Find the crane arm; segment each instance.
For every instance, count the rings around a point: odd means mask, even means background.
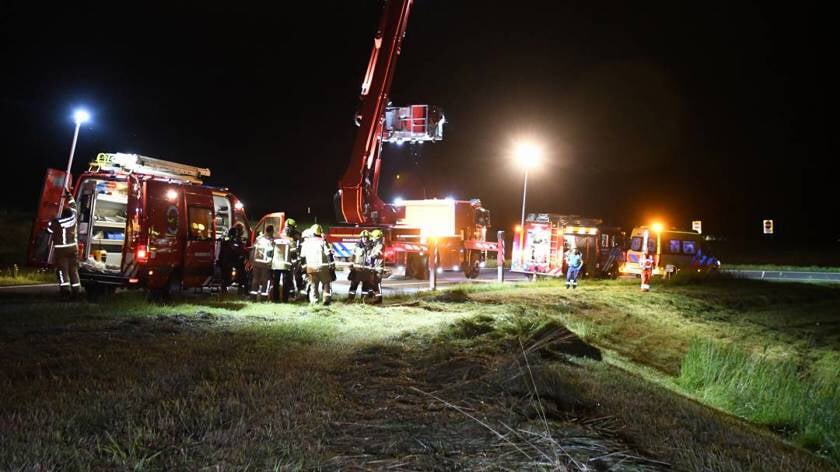
[[[384,0],[384,5],[361,90],[359,113],[355,119],[359,127],[354,143],[350,163],[339,183],[339,192],[341,216],[345,222],[353,224],[380,223],[395,223],[397,214],[393,207],[384,203],[378,195],[378,186],[384,115],[402,41],[404,37],[410,10],[413,0]]]

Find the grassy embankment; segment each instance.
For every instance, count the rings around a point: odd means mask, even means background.
[[[572,296],[561,292],[552,311],[586,340],[614,352],[613,362],[670,388],[774,430],[796,443],[832,458],[835,463],[840,463],[840,377],[840,313],[836,308],[840,302],[840,287],[808,284],[781,284],[723,278],[711,279],[696,278],[692,283],[677,280],[643,296],[638,293],[634,283],[608,282],[590,285]],[[535,287],[513,296],[536,306],[550,306],[547,297],[557,293],[550,288]],[[483,294],[486,301],[499,300],[496,293]]]
[[[11,213],[3,212],[0,216],[0,228],[4,228],[0,233],[0,286],[37,284],[55,282],[55,277],[51,272],[38,271],[25,267],[25,260],[32,223],[32,214],[15,212]]]
[[[770,395],[754,395],[770,386],[795,398],[809,385],[836,385],[837,349],[836,288],[812,285],[774,285],[728,280],[694,285],[670,284],[642,297],[633,284],[620,282],[588,283],[573,293],[548,282],[516,287],[477,286],[433,296],[405,297],[382,307],[343,304],[322,308],[198,300],[169,306],[153,306],[130,294],[104,305],[6,302],[0,308],[0,387],[5,392],[0,402],[0,468],[101,467],[175,468],[209,466],[277,468],[435,468],[505,466],[513,469],[562,466],[655,470],[669,465],[680,470],[825,470],[828,464],[783,443],[767,429],[751,427],[667,391],[679,390],[757,422],[836,459],[836,389],[821,411],[811,403],[769,408]],[[789,378],[764,366],[796,366],[799,394]],[[576,339],[563,325],[603,348],[609,363],[597,361],[601,354]],[[750,416],[761,409],[789,414],[780,422],[778,413]],[[610,364],[643,374],[650,382]]]

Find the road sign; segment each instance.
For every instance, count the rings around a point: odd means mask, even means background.
[[[774,234],[774,221],[771,219],[766,219],[764,220],[763,221],[763,233],[766,234]]]
[[[696,220],[692,221],[692,230],[698,233],[698,234],[702,234],[702,221],[700,220]]]

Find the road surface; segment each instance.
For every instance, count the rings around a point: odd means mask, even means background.
[[[755,279],[800,282],[820,281],[831,282],[840,282],[840,272],[821,272],[762,270],[724,270],[724,272],[741,277]]]

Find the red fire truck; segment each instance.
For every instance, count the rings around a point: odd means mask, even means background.
[[[467,277],[475,277],[485,253],[498,250],[498,243],[486,241],[486,231],[489,224],[489,212],[482,208],[479,201],[463,201],[421,200],[400,204],[387,204],[378,195],[383,143],[432,142],[442,140],[445,117],[439,109],[426,105],[414,105],[402,107],[389,107],[389,93],[408,20],[412,0],[390,0],[385,2],[362,87],[357,122],[359,127],[352,150],[350,163],[339,184],[339,190],[335,197],[337,218],[347,225],[332,227],[327,237],[339,259],[347,259],[362,230],[381,229],[385,235],[387,264],[405,267],[407,275],[423,278],[427,275],[427,237],[440,237],[439,253],[442,265],[451,268],[463,268]],[[448,223],[445,229],[425,218],[413,218],[414,213],[442,215]]]
[[[205,287],[213,279],[220,241],[232,226],[239,224],[247,241],[252,236],[243,205],[228,189],[203,185],[201,179],[210,175],[209,169],[180,164],[133,154],[100,154],[77,180],[73,191],[78,207],[78,222],[80,277],[87,293],[92,296],[112,291],[119,287],[142,287],[164,295],[185,288]],[[30,265],[45,266],[49,264],[50,250],[48,238],[44,230],[48,222],[57,216],[67,175],[64,171],[48,169],[36,218],[33,226],[28,258]]]
[[[581,250],[584,263],[583,275],[617,277],[618,267],[623,261],[624,234],[619,228],[605,227],[601,219],[580,217],[576,215],[563,215],[547,213],[539,213],[527,215],[524,227],[517,227],[513,242],[511,271],[542,276],[563,277],[566,269],[565,258],[568,251],[574,249]]]

